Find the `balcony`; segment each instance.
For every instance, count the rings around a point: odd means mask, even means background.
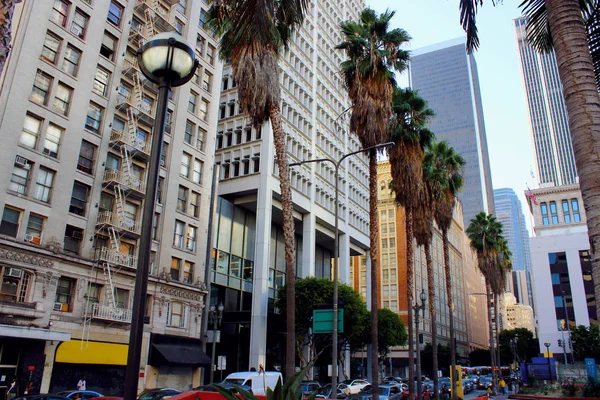
[[[132,309],[125,309],[102,305],[98,303],[92,303],[92,319],[96,319],[114,322],[127,323],[131,323],[132,315]]]
[[[121,185],[122,188],[126,190],[129,189],[131,195],[137,194],[136,198],[143,198],[145,194],[146,188],[146,183],[140,179],[134,176],[126,174],[121,170],[110,169],[106,168],[104,174],[104,183],[108,185],[112,185],[116,184]]]
[[[146,102],[142,100],[136,100],[134,95],[131,93],[126,94],[124,93],[119,93],[117,97],[117,102],[116,107],[120,112],[127,113],[127,107],[132,107],[135,115],[143,122],[147,125],[152,126],[154,119],[154,114],[155,110],[150,101]]]
[[[119,131],[113,129],[111,133],[110,140],[111,144],[126,145],[133,150],[132,155],[136,156],[140,156],[143,160],[147,161],[149,159],[151,150],[151,143],[140,139],[124,131]]]
[[[119,252],[106,247],[102,247],[94,256],[96,261],[105,262],[114,265],[134,269],[137,267],[137,256],[132,255]]]
[[[164,32],[171,32],[176,30],[174,23],[174,18],[170,9],[161,5],[160,1],[152,0],[137,0],[134,10],[140,18],[146,19],[146,13],[152,16],[152,22],[157,33]],[[171,7],[179,1],[170,0],[167,2]]]
[[[141,232],[141,225],[139,221],[129,218],[125,217],[121,217],[116,213],[109,211],[99,212],[97,219],[96,225],[105,226],[110,226],[115,227],[123,231],[123,233],[129,233],[130,235],[139,236]]]

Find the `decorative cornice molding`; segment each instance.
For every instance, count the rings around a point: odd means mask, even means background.
[[[48,268],[53,268],[55,264],[51,260],[45,257],[38,256],[21,250],[19,251],[11,250],[4,248],[0,248],[0,260],[16,261],[17,262]]]
[[[160,293],[169,295],[173,297],[176,297],[187,300],[202,302],[204,297],[205,293],[201,292],[194,292],[187,290],[173,287],[169,286],[161,285],[160,288]]]

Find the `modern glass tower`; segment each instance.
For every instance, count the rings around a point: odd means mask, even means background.
[[[514,271],[526,271],[526,290],[517,286],[522,284],[520,280],[514,279],[513,288],[513,292],[517,298],[518,302],[527,305],[533,306],[533,297],[531,283],[531,265],[529,243],[529,237],[523,212],[521,203],[515,192],[510,188],[503,188],[494,190],[495,213],[499,221],[503,224],[504,232],[504,237],[508,240],[509,248],[512,254],[512,267]],[[519,293],[526,293],[528,298],[520,298]]]
[[[526,39],[526,22],[524,18],[519,18],[514,20],[518,48],[524,87],[528,104],[528,112],[535,151],[537,174],[540,184],[552,184],[556,186],[576,184],[577,180],[577,173],[568,123],[568,118],[556,61],[555,53],[543,54],[539,53],[529,45]]]
[[[430,127],[439,140],[445,140],[466,159],[465,175],[465,185],[463,191],[458,196],[463,205],[465,225],[480,211],[493,212],[493,193],[480,90],[476,63],[473,55],[468,55],[465,50],[465,38],[460,38],[415,50],[412,54],[410,73],[411,85],[429,104],[436,114],[431,123]]]

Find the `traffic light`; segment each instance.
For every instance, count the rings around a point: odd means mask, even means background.
[[[558,345],[559,347],[563,347],[563,341],[560,339],[558,339]]]

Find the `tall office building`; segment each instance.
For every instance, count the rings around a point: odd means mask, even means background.
[[[255,130],[241,111],[236,85],[231,75],[231,66],[225,64],[220,82],[221,91],[215,162],[219,164],[218,215],[215,222],[214,264],[211,275],[211,304],[223,303],[225,309],[221,331],[221,342],[216,349],[217,355],[227,356],[227,371],[238,371],[263,365],[269,370],[285,365],[285,319],[274,303],[277,291],[285,282],[285,263],[278,173],[270,123]],[[339,116],[350,106],[338,71],[345,54],[333,47],[342,40],[337,28],[343,20],[357,19],[364,4],[359,0],[309,2],[305,23],[294,35],[290,48],[280,59],[281,109],[284,129],[287,135],[288,160],[292,162],[328,157],[336,160],[346,153],[360,149],[358,139],[349,132],[347,119]],[[296,275],[331,278],[331,261],[334,251],[335,172],[330,163],[313,163],[291,168],[296,236]],[[369,245],[368,228],[368,168],[365,156],[353,156],[345,162],[339,176],[340,243],[341,265],[348,266],[351,255],[363,254]],[[348,271],[346,266],[340,272],[342,282],[348,282]],[[321,377],[328,376],[324,365]]]
[[[552,184],[556,186],[576,184],[577,180],[577,172],[568,123],[568,118],[562,90],[555,54],[551,53],[540,53],[530,46],[526,38],[526,19],[517,17],[514,22],[518,47],[518,51],[525,92],[528,104],[530,126],[535,150],[537,174],[540,184]]]
[[[114,382],[122,382],[125,367],[143,207],[158,87],[143,78],[137,65],[136,52],[140,45],[159,32],[178,31],[195,47],[201,65],[194,80],[170,93],[154,225],[142,227],[153,231],[152,253],[144,329],[139,388],[173,386],[186,389],[200,383],[200,366],[211,362],[202,351],[203,336],[201,322],[207,295],[204,279],[210,176],[203,167],[213,165],[214,133],[217,127],[221,66],[216,56],[217,42],[203,28],[207,2],[164,0],[59,0],[19,2],[14,15],[12,50],[1,80],[0,99],[0,172],[0,283],[0,349],[3,380],[0,387],[18,375],[21,388],[31,379],[34,392],[49,393],[73,387],[76,378],[85,374],[90,388],[97,388],[107,395],[122,395]]]
[[[411,85],[427,102],[436,115],[432,120],[430,127],[439,140],[446,140],[460,154],[464,157],[466,164],[464,175],[465,181],[464,189],[458,196],[463,205],[465,226],[479,211],[494,212],[493,193],[486,136],[477,68],[474,56],[466,53],[464,37],[412,51],[410,73]]]
[[[504,235],[508,242],[509,248],[512,254],[511,258],[513,271],[525,271],[526,277],[526,282],[522,282],[511,275],[509,282],[511,283],[511,291],[521,304],[529,305],[533,307],[533,296],[531,284],[531,266],[529,246],[529,235],[526,226],[525,218],[520,201],[513,189],[509,188],[494,189],[495,214],[498,219],[503,225]],[[519,298],[518,294],[523,290],[518,286],[523,283],[527,284],[524,289],[527,294],[527,298]]]

